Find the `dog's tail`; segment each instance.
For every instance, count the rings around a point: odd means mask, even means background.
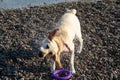
[[[74,9],[69,10],[71,9],[67,9],[66,8],[67,12],[74,14],[78,13],[77,12],[77,11],[78,10]]]

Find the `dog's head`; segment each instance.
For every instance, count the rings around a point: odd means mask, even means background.
[[[39,57],[44,57],[49,54],[52,55],[53,55],[57,53],[58,49],[57,43],[53,40],[52,39],[56,32],[56,30],[55,30],[49,34],[48,39],[47,37],[44,41],[43,39],[42,46],[40,48]]]
[[[42,42],[42,46],[40,48],[39,57],[44,57],[49,54],[49,55],[53,55],[57,53],[58,49],[57,45],[55,41],[52,41],[48,39],[46,39]]]

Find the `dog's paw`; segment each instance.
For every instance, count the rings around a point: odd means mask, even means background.
[[[76,72],[74,68],[73,68],[71,69],[70,69],[72,73],[73,74],[77,73]]]
[[[72,70],[72,74],[75,74],[77,72],[74,70]]]
[[[51,68],[51,73],[55,71],[55,69]]]

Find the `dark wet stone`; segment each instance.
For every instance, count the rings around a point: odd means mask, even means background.
[[[120,5],[118,4],[120,4],[120,0],[116,0],[116,4]]]

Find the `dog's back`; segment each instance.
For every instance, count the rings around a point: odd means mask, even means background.
[[[64,30],[62,31],[68,34],[67,37],[73,37],[71,38],[75,37],[75,35],[81,32],[80,23],[76,15],[76,12],[78,12],[74,9],[70,10],[67,10],[67,11],[61,18],[58,23],[58,28],[59,26],[61,30]],[[71,34],[71,35],[70,36],[70,34]]]

